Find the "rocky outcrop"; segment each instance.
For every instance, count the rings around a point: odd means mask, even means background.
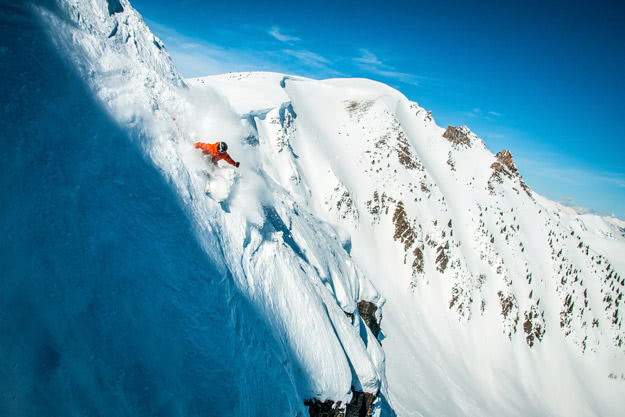
[[[413,266],[412,264],[413,272],[413,277],[417,274],[425,273],[424,272],[424,261],[423,248],[417,247],[416,247],[413,252],[414,257]]]
[[[412,247],[417,238],[417,234],[414,226],[408,218],[402,201],[399,201],[392,218],[393,223],[395,226],[394,240],[399,241],[404,244],[404,249],[407,251],[411,247]]]
[[[504,180],[504,177],[514,180],[519,180],[519,184],[530,197],[532,197],[529,188],[522,179],[514,163],[511,152],[507,150],[503,150],[496,154],[496,161],[491,164],[491,168],[493,171],[488,182],[488,188],[492,195],[494,192],[494,182],[502,184]]]
[[[380,325],[376,316],[377,306],[372,302],[361,300],[358,304],[358,310],[363,320],[372,333],[377,339],[380,329]]]
[[[350,116],[360,120],[374,104],[376,100],[367,100],[362,102],[356,101],[345,101],[346,105],[345,107],[348,112]]]
[[[513,161],[513,158],[511,152],[507,150],[503,150],[496,154],[497,161],[492,164],[491,167],[495,172],[503,174],[510,178],[518,176],[518,171]]]
[[[372,199],[365,202],[367,209],[372,216],[374,225],[379,223],[381,214],[388,215],[392,205],[395,204],[395,209],[393,213],[392,220],[395,227],[393,239],[402,243],[405,251],[404,263],[408,263],[408,257],[411,253],[414,258],[412,264],[412,275],[415,280],[417,276],[424,273],[424,248],[423,244],[418,242],[419,234],[416,232],[421,230],[421,225],[417,223],[415,219],[410,219],[406,211],[403,201],[397,201],[383,192],[381,196],[376,190]],[[421,182],[421,189],[430,192],[425,184]],[[414,247],[412,251],[409,250]]]
[[[327,400],[322,402],[315,398],[304,401],[304,404],[309,407],[309,417],[345,417],[345,410],[341,407],[341,403],[340,401],[335,404],[335,402],[331,400]]]
[[[388,197],[384,191],[381,195],[376,191],[374,191],[372,199],[365,202],[365,206],[373,218],[373,224],[377,224],[380,220],[380,216],[383,214],[388,215],[389,210],[391,203],[395,203],[395,199],[389,196]]]
[[[357,391],[354,391],[352,399],[346,408],[345,413],[345,417],[368,417],[372,415],[372,409],[373,403],[376,397],[376,394]]]
[[[529,311],[524,312],[525,320],[523,324],[523,329],[526,334],[526,341],[529,346],[532,347],[536,341],[540,342],[545,334],[544,312],[539,312],[536,306],[532,305]]]
[[[396,119],[394,125],[397,135],[397,144],[395,150],[398,157],[399,163],[407,169],[411,170],[418,169],[423,170],[423,166],[421,164],[418,160],[409,143],[405,134],[401,128],[401,126]]]
[[[501,290],[496,294],[498,295],[501,309],[501,314],[503,318],[504,332],[511,341],[513,333],[516,333],[519,320],[519,308],[515,295],[507,292],[505,293]]]
[[[370,417],[372,414],[373,403],[378,394],[356,391],[352,386],[352,391],[353,395],[351,401],[344,407],[341,406],[341,401],[335,403],[333,400],[320,401],[316,398],[304,401],[304,404],[309,407],[309,417]]]
[[[359,216],[359,212],[355,204],[352,196],[342,182],[338,181],[331,194],[325,202],[329,211],[334,211],[341,219],[351,221],[354,225],[358,225]]]
[[[446,138],[451,144],[456,145],[470,147],[472,144],[471,137],[470,139],[471,132],[467,126],[462,126],[456,127],[452,126],[448,126],[442,137]]]
[[[436,265],[439,272],[444,273],[447,267],[449,260],[449,242],[446,242],[445,245],[440,245],[437,249]]]

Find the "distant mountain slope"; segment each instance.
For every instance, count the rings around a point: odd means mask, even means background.
[[[245,101],[239,91],[231,91],[237,83],[244,84],[251,104],[258,96],[275,98],[262,103],[263,107],[273,104],[274,108],[255,118],[261,155],[287,156],[294,171],[280,184],[316,214],[355,233],[371,222],[373,234],[382,233],[392,247],[393,241],[404,246],[400,254],[411,286],[416,288],[442,276],[448,277],[449,306],[464,320],[486,308],[486,300],[481,288],[485,281],[494,281],[500,296],[490,295],[494,305],[503,306],[509,289],[517,293],[513,305],[523,304],[518,314],[507,315],[503,320],[513,333],[517,333],[521,317],[526,340],[530,346],[543,336],[544,326],[523,325],[533,316],[544,316],[539,301],[543,296],[561,308],[553,324],[585,350],[590,342],[596,348],[602,343],[622,348],[624,334],[619,313],[622,273],[625,264],[618,255],[625,249],[625,240],[616,225],[597,216],[576,215],[533,193],[520,177],[508,150],[494,155],[485,148],[483,142],[465,127],[442,129],[435,125],[430,114],[388,87],[367,80],[336,80],[318,81],[275,75],[245,73],[189,80],[191,87],[200,89],[208,84],[236,102]],[[579,296],[579,288],[597,293],[587,302],[589,309],[579,307],[577,314],[568,313],[571,298]],[[566,285],[583,280],[582,275],[592,280],[585,285]],[[595,332],[590,329],[593,321],[605,324]],[[239,104],[248,113],[259,111]],[[575,323],[566,319],[569,315],[578,317]],[[302,177],[313,178],[302,186]],[[594,303],[596,314],[588,315]],[[609,302],[609,295],[618,302]]]
[[[382,327],[391,401],[401,411],[427,410],[424,399],[403,387],[409,386],[433,396],[431,412],[442,406],[428,386],[438,380],[451,397],[461,394],[452,387],[458,383],[462,392],[474,383],[499,379],[497,368],[509,366],[511,360],[518,366],[533,370],[532,384],[550,393],[555,383],[548,374],[573,380],[566,395],[547,395],[529,401],[530,386],[518,392],[518,381],[524,378],[520,368],[505,377],[516,382],[499,386],[515,400],[506,399],[499,410],[522,410],[521,414],[541,413],[548,408],[581,414],[587,397],[577,402],[571,393],[583,389],[589,375],[572,370],[593,365],[592,378],[609,398],[624,387],[610,376],[623,374],[623,350],[622,302],[625,241],[618,227],[602,218],[572,213],[533,193],[520,177],[508,150],[493,155],[467,127],[442,129],[435,124],[431,114],[387,86],[367,80],[314,80],[260,73],[239,73],[188,80],[192,89],[210,88],[231,99],[239,111],[252,116],[257,152],[262,158],[261,170],[270,174],[298,203],[348,235],[351,256],[386,298]],[[476,412],[485,412],[484,404],[495,403],[489,390],[472,395]],[[442,369],[426,370],[436,375],[418,375],[424,360],[445,357]],[[479,358],[488,362],[449,383],[444,381]],[[432,350],[423,358],[408,359],[422,350],[425,342]],[[463,353],[448,345],[453,339],[463,347]],[[250,104],[261,102],[262,114]],[[545,360],[544,370],[535,367]]]

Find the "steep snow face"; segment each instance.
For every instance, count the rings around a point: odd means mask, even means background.
[[[180,84],[169,70],[161,73],[135,56],[110,51],[122,46],[106,35],[114,19],[138,18],[123,0],[124,11],[109,17],[106,2],[50,3],[46,9],[18,2],[0,7],[0,21],[6,30],[0,42],[0,136],[4,142],[0,156],[0,271],[0,393],[0,416],[142,415],[197,416],[216,415],[258,415],[265,409],[276,415],[295,415],[302,410],[307,383],[287,344],[275,337],[273,327],[233,282],[222,255],[209,257],[205,248],[210,242],[220,251],[217,236],[206,234],[200,243],[196,223],[188,214],[177,189],[163,179],[162,170],[149,158],[156,146],[148,118],[144,130],[140,116],[160,113],[149,104],[157,101],[159,90],[121,83],[117,71],[98,70],[107,60],[91,63],[80,50],[94,47],[113,61],[132,84],[153,73],[160,87]],[[123,30],[150,35],[137,19]],[[52,43],[46,34],[59,23],[64,26]],[[136,46],[137,53],[145,53],[149,43]],[[164,59],[162,68],[170,68]]]
[[[2,267],[10,277],[2,282],[3,334],[2,355],[11,366],[0,373],[5,415],[32,408],[32,414],[83,414],[110,408],[110,414],[233,415],[306,415],[305,400],[350,402],[353,390],[375,394],[374,415],[616,415],[625,405],[621,310],[625,240],[622,230],[598,217],[570,214],[531,192],[519,176],[509,152],[493,155],[468,128],[441,129],[427,112],[390,87],[368,80],[315,80],[269,73],[241,73],[182,81],[162,45],[125,0],[58,0],[3,8],[2,21],[18,26],[1,46],[3,81],[3,137],[15,138],[2,154],[2,193],[10,197],[2,212]],[[191,145],[196,141],[225,140],[241,168],[214,168]],[[381,333],[374,337],[363,305],[381,321]],[[216,179],[221,180],[223,196],[205,192]]]
[[[6,395],[1,414],[14,414],[26,409],[33,414],[86,414],[96,410],[105,414],[238,415],[305,415],[305,399],[349,401],[353,390],[385,394],[384,352],[361,317],[356,304],[364,299],[381,308],[384,301],[352,260],[338,231],[303,207],[271,175],[290,175],[279,167],[271,174],[260,169],[263,159],[254,157],[256,130],[250,122],[263,115],[241,115],[216,91],[191,92],[176,72],[164,48],[126,1],[66,1],[7,6],[1,18],[14,28],[2,46],[3,95],[10,98],[3,108],[3,137],[12,139],[2,156],[2,192],[10,197],[2,213],[2,267],[9,275],[2,283],[3,334],[2,355],[11,368],[3,369],[0,382]],[[226,168],[217,171],[191,146],[196,139],[227,138],[231,152],[245,167],[239,178]],[[227,177],[235,182],[220,202],[205,193],[207,177]],[[292,107],[274,109],[286,124],[293,120]],[[383,407],[381,394],[375,407]]]

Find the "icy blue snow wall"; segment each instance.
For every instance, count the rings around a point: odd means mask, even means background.
[[[0,20],[3,33],[0,43],[0,354],[0,416],[178,416],[295,415],[301,406],[290,378],[282,370],[281,361],[287,356],[252,306],[238,293],[228,276],[218,276],[215,264],[221,260],[209,259],[196,242],[190,221],[175,195],[133,142],[131,134],[115,124],[48,40],[32,7],[22,2],[1,3]],[[52,1],[46,3],[61,14]]]

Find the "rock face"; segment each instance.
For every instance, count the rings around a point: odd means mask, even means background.
[[[345,417],[368,417],[372,415],[372,408],[376,395],[372,393],[366,393],[358,391],[354,391],[352,399],[346,408]]]
[[[317,399],[307,400],[303,403],[309,407],[309,417],[370,417],[372,414],[373,402],[378,394],[369,393],[358,391],[354,391],[352,386],[353,394],[351,401],[343,408],[340,401],[336,403],[332,400],[320,401]]]
[[[510,151],[506,150],[503,150],[496,154],[497,162],[492,163],[491,167],[494,171],[503,173],[509,177],[518,176],[518,171],[513,161],[512,155]]]
[[[452,126],[448,126],[446,130],[443,135],[444,138],[448,139],[448,141],[455,145],[463,145],[469,147],[471,146],[471,140],[469,136],[470,132],[469,128],[466,126],[462,126],[456,127]]]
[[[372,333],[377,339],[380,329],[380,325],[376,317],[377,306],[373,303],[368,301],[361,300],[358,304],[358,310],[363,320]]]
[[[497,160],[490,165],[493,172],[489,180],[488,187],[491,193],[495,190],[491,182],[503,183],[503,179],[502,175],[507,177],[513,180],[517,179],[519,180],[519,184],[527,194],[531,197],[530,189],[522,179],[514,163],[511,152],[507,150],[502,150],[496,154]]]
[[[341,406],[340,402],[335,404],[333,400],[327,400],[323,402],[319,401],[319,400],[315,398],[311,400],[305,400],[304,404],[309,407],[309,417],[345,417],[344,410]]]

